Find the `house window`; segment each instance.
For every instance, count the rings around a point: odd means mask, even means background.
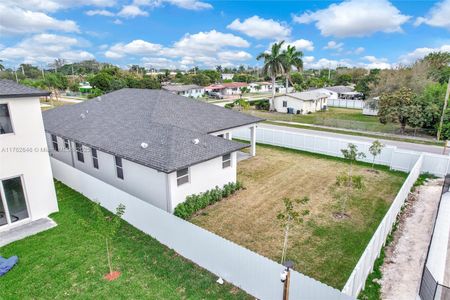
[[[0,104],[0,134],[4,134],[13,133],[13,130],[10,116],[9,111],[8,105],[6,104]]]
[[[186,168],[177,171],[177,186],[179,186],[181,185],[189,182],[189,170],[190,169]]]
[[[92,158],[93,163],[93,167],[96,169],[99,169],[98,161],[97,150],[93,148],[91,148]]]
[[[287,107],[287,101],[283,101],[283,107]]]
[[[79,143],[75,143],[77,155],[78,162],[79,161],[84,163],[84,155],[82,145]]]
[[[123,179],[124,179],[123,168],[122,162],[122,158],[115,156],[116,173],[118,178]]]
[[[227,154],[223,156],[222,157],[222,167],[225,168],[230,167],[231,165],[231,154]]]
[[[69,140],[68,139],[64,139],[64,147],[67,151],[70,147],[69,144]]]
[[[53,148],[53,150],[58,152],[59,151],[57,139],[57,136],[52,134],[51,137]]]

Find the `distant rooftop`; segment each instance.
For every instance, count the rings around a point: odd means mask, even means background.
[[[34,88],[19,84],[13,81],[4,79],[0,79],[0,98],[11,98],[26,97],[30,97],[49,96],[50,92]]]
[[[215,84],[205,87],[205,89],[209,90],[218,89],[233,88],[237,88],[244,87],[248,86],[248,84],[244,82],[231,82],[229,83]]]
[[[286,96],[292,97],[294,98],[305,101],[312,101],[327,97],[330,96],[325,93],[317,91],[306,91],[304,92],[297,92],[285,94],[279,96],[277,97]]]
[[[328,87],[324,87],[323,89],[325,89],[338,93],[344,93],[353,92],[354,90],[354,88],[349,86],[332,86]]]
[[[133,89],[127,88],[76,104],[63,106],[43,112],[45,131],[69,139],[100,150],[152,168],[163,172],[168,173],[245,148],[247,144],[240,143],[211,135],[210,133],[255,123],[263,120],[262,119],[220,107],[215,105],[189,99],[163,90]],[[141,143],[146,143],[148,147],[142,148]]]
[[[204,88],[194,84],[188,85],[180,85],[174,84],[172,85],[166,85],[162,86],[162,89],[173,92],[179,92],[188,91],[194,89],[202,89]]]

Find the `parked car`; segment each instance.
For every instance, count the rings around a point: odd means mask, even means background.
[[[221,93],[215,92],[209,92],[209,96],[212,98],[217,99],[222,99],[224,98],[223,95],[219,94]]]

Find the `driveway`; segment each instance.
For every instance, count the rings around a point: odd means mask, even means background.
[[[397,148],[408,150],[421,152],[425,152],[437,154],[443,154],[443,147],[430,145],[418,144],[406,142],[396,141],[379,138],[373,138],[360,136],[356,136],[315,130],[299,128],[261,123],[257,127],[264,128],[275,129],[308,134],[312,134],[320,136],[338,138],[347,140],[350,142],[355,141],[359,141],[372,143],[374,140],[378,140],[384,144],[399,147]],[[446,153],[447,155],[450,153],[450,149],[447,149]]]

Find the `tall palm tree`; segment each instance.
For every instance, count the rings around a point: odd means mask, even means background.
[[[283,51],[284,59],[284,65],[286,77],[286,83],[285,85],[286,89],[286,93],[287,93],[289,85],[289,80],[293,86],[290,75],[293,66],[294,67],[299,71],[302,71],[303,67],[303,62],[302,58],[303,56],[303,52],[301,51],[297,51],[295,46],[288,45],[286,50]]]
[[[264,65],[262,70],[264,74],[271,77],[272,81],[272,98],[270,102],[270,111],[274,110],[275,86],[275,81],[277,76],[282,74],[285,72],[284,63],[284,55],[281,50],[281,49],[285,41],[281,41],[281,42],[273,44],[270,52],[263,52],[257,56],[257,60],[264,59]]]
[[[6,70],[5,69],[5,68],[3,64],[2,65],[3,60],[0,59],[0,71]]]

